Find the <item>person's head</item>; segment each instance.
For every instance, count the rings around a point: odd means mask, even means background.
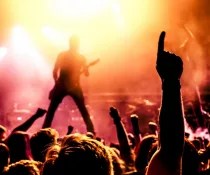
[[[75,35],[72,35],[69,40],[69,45],[71,50],[76,51],[78,51],[80,46],[80,40],[79,36]]]
[[[34,160],[42,162],[46,161],[45,160],[45,156],[47,151],[50,146],[57,144],[58,133],[55,129],[47,128],[45,129],[40,129],[37,133],[33,134],[30,140],[30,144],[31,150]]]
[[[4,126],[0,125],[0,143],[5,141],[6,137],[6,128]]]
[[[136,160],[135,163],[136,169],[139,171],[144,172],[148,164],[150,150],[151,150],[153,146],[157,141],[157,137],[154,135],[147,135],[149,136],[145,136],[142,140],[138,149],[137,154]]]
[[[31,160],[32,158],[30,147],[29,140],[29,135],[27,133],[19,131],[11,133],[11,135],[7,138],[6,143],[10,151],[10,157],[11,163],[14,163],[21,160]]]
[[[0,143],[0,172],[4,171],[4,169],[7,165],[8,167],[8,165],[10,161],[10,155],[8,147],[4,144],[2,143]]]
[[[45,162],[46,161],[50,159],[52,159],[53,160],[57,158],[59,154],[61,148],[59,144],[52,146],[48,148],[45,158]]]
[[[150,134],[152,134],[157,135],[157,131],[158,127],[156,123],[153,122],[149,122],[148,127],[149,125],[149,130]]]
[[[72,134],[74,135],[69,135],[65,137],[61,145],[60,151],[58,152],[58,156],[52,161],[48,164],[46,166],[50,166],[49,171],[53,168],[56,175],[56,173],[60,175],[66,175],[70,174],[74,175],[79,174],[92,174],[109,175],[113,175],[113,168],[111,156],[109,152],[105,146],[101,143],[86,136],[78,134]],[[46,173],[42,175],[48,174],[50,172],[44,171]],[[44,166],[45,171],[47,167]]]
[[[115,151],[114,148],[107,147],[107,148],[110,153],[112,158],[112,162],[114,170],[114,175],[120,175],[124,174],[125,168],[125,162],[121,159],[120,158]]]
[[[13,164],[9,165],[8,169],[7,167],[6,175],[40,175],[40,171],[39,166],[40,168],[40,163],[33,161],[26,160],[22,160]]]

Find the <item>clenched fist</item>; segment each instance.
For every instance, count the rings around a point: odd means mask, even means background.
[[[160,35],[159,39],[158,48],[157,58],[156,67],[158,73],[160,77],[163,81],[166,80],[179,80],[182,74],[183,70],[183,64],[182,59],[174,54],[167,52],[164,50],[164,46],[165,32],[162,32]]]

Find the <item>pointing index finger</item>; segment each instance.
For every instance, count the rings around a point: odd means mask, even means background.
[[[159,38],[158,47],[158,57],[163,51],[164,53],[164,44],[165,34],[166,34],[164,30],[163,33],[162,31]]]

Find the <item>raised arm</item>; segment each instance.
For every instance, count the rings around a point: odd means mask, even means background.
[[[180,78],[182,74],[183,70],[183,64],[181,58],[173,54],[164,51],[164,44],[165,32],[162,32],[160,36],[158,48],[157,63],[156,69],[161,79],[162,83],[162,102],[159,119],[160,130],[159,137],[159,143],[160,147],[158,151],[151,161],[148,170],[147,174],[165,174],[163,173],[172,174],[181,174],[181,160],[183,151],[184,141],[184,125],[182,104],[181,93]]]
[[[118,139],[120,146],[120,153],[123,160],[124,160],[126,164],[126,168],[129,172],[130,171],[134,170],[134,165],[135,167],[134,160],[134,153],[129,144],[129,141],[128,136],[126,130],[124,127],[123,123],[121,122],[121,118],[118,112],[118,110],[112,107],[110,109],[110,115],[113,119],[116,126],[117,133]]]
[[[139,146],[141,140],[140,139],[140,135],[139,124],[139,120],[137,115],[132,115],[130,116],[133,130],[133,132],[135,139],[136,144],[135,149],[135,154],[138,149],[138,145]]]
[[[170,154],[170,159],[174,159],[176,161],[181,159],[183,150],[184,140],[184,128],[183,111],[182,106],[180,78],[182,74],[183,70],[183,64],[181,58],[173,54],[164,51],[164,44],[165,32],[162,32],[160,36],[158,50],[157,67],[157,71],[162,81],[162,104],[159,118],[160,132],[160,150],[167,159]]]
[[[46,110],[39,108],[38,108],[35,114],[30,117],[30,118],[20,125],[15,128],[12,132],[21,131],[22,131],[26,132],[33,124],[37,119],[43,116],[46,112]]]

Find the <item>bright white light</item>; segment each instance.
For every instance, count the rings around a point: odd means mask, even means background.
[[[79,17],[83,16],[87,17],[90,15],[94,15],[101,11],[111,0],[52,0],[51,4],[53,5],[53,8],[57,15],[60,15],[64,17]]]
[[[112,10],[114,14],[115,20],[116,18],[116,23],[118,27],[119,30],[124,31],[125,31],[125,23],[123,17],[120,12],[120,4],[114,0],[112,2]]]
[[[20,121],[22,120],[22,117],[17,117],[17,120]]]
[[[0,61],[7,53],[7,48],[3,47],[1,48],[0,49]]]
[[[64,47],[68,47],[68,42],[67,42],[70,35],[69,35],[66,33],[58,31],[55,29],[51,27],[45,26],[42,28],[42,32],[48,39],[51,43],[52,44],[59,47],[64,48]]]
[[[29,40],[29,37],[28,37],[26,32],[24,31],[23,27],[19,26],[15,27],[13,30],[13,34],[12,38],[13,46],[14,50],[16,53],[25,54],[29,51],[31,44]]]
[[[14,27],[13,31],[15,32],[19,32],[23,31],[23,27],[20,25],[16,25],[18,26]]]
[[[113,8],[112,6],[114,13],[119,14],[120,12],[120,5],[116,3],[113,3]]]
[[[35,46],[27,32],[22,26],[17,26],[13,28],[12,43],[13,48],[13,52],[16,54],[16,58],[21,58],[23,62],[26,61],[26,64],[30,58],[31,60],[34,64],[34,66],[40,68],[38,69],[42,69],[44,64],[42,56],[38,53]],[[26,60],[23,60],[24,59]]]
[[[47,26],[45,26],[42,28],[42,32],[46,35],[51,36],[51,35],[55,35],[55,31],[51,28]]]

